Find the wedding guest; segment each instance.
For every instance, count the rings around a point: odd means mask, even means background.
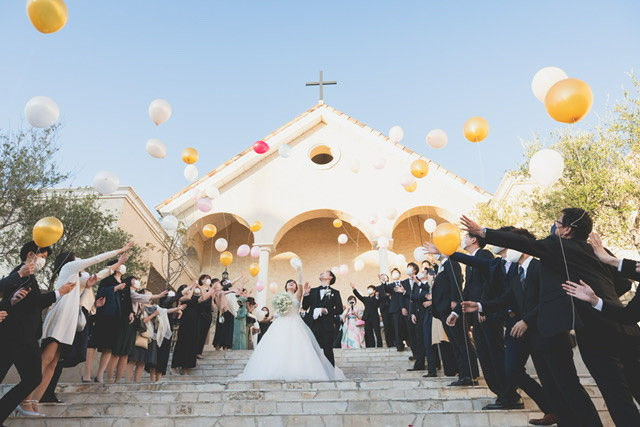
[[[202,301],[198,304],[199,318],[199,326],[198,351],[197,357],[198,359],[202,358],[202,355],[210,329],[213,317],[213,300],[211,298]],[[203,291],[208,291],[214,282],[208,274],[204,274],[199,277],[198,281],[200,286]],[[213,280],[218,281],[218,278]]]
[[[246,303],[247,299],[246,296],[246,289],[242,289],[237,297],[237,301],[239,309],[237,311],[234,320],[232,350],[247,350],[247,337],[246,322],[247,310]]]
[[[232,348],[233,341],[234,325],[235,317],[239,308],[235,293],[227,289],[224,286],[216,290],[216,296],[215,301],[217,309],[216,331],[214,337],[214,347],[227,350]]]
[[[365,344],[367,348],[382,347],[383,345],[380,327],[380,316],[378,312],[380,302],[378,293],[375,286],[371,285],[367,287],[367,296],[365,297],[361,295],[359,291],[355,288],[355,284],[351,282],[350,285],[353,290],[354,296],[364,303],[363,319],[365,323],[364,327],[365,333]]]
[[[41,356],[38,341],[42,334],[42,310],[53,304],[56,300],[72,291],[75,286],[75,282],[65,284],[55,291],[47,293],[42,293],[34,274],[29,273],[25,274],[31,267],[22,268],[28,265],[33,265],[33,272],[38,272],[42,270],[51,251],[49,247],[40,248],[34,242],[30,241],[22,246],[20,253],[21,263],[9,274],[14,276],[5,282],[5,299],[13,303],[15,298],[20,300],[15,304],[10,306],[10,313],[0,325],[0,340],[3,344],[3,349],[0,353],[0,382],[3,381],[9,369],[14,365],[20,376],[20,382],[8,391],[0,400],[0,423],[3,423],[12,412],[17,409],[22,415],[37,415],[37,408],[33,408],[32,402],[23,401],[38,385],[42,381]],[[15,272],[20,278],[16,279]]]
[[[365,347],[364,339],[363,320],[363,310],[359,307],[356,306],[356,297],[352,295],[347,298],[347,307],[342,314],[343,327],[343,331],[341,343],[341,348],[349,349]]]
[[[247,326],[248,334],[250,338],[249,344],[251,349],[255,349],[258,341],[258,336],[260,329],[258,325],[258,321],[262,318],[261,312],[258,308],[255,299],[252,297],[247,297]]]
[[[380,274],[379,277],[381,284],[375,287],[379,302],[379,308],[384,331],[385,340],[387,347],[395,347],[395,338],[393,324],[391,315],[389,312],[391,298],[391,294],[386,292],[386,284],[389,283],[389,277],[385,274]]]
[[[267,331],[272,322],[272,318],[270,314],[270,311],[268,307],[262,307],[261,312],[262,310],[262,320],[259,320],[259,325],[260,331],[258,335],[258,343],[259,343],[264,335]]]
[[[134,313],[138,320],[138,328],[135,340],[134,347],[129,355],[127,367],[125,373],[125,381],[130,382],[133,374],[133,382],[140,382],[144,368],[147,363],[154,365],[157,363],[157,353],[158,347],[155,339],[155,329],[152,320],[156,318],[160,313],[155,305],[151,310],[152,305],[148,303],[143,303],[138,306],[137,313]],[[151,296],[150,290],[137,290],[137,294]]]
[[[385,291],[391,294],[389,308],[390,319],[393,327],[394,341],[397,351],[404,351],[405,347],[404,340],[408,341],[408,299],[410,288],[407,281],[400,281],[401,276],[399,269],[395,268],[391,271],[391,278],[392,282],[387,283],[383,283]]]
[[[158,305],[151,306],[151,310],[155,309],[160,312],[154,320],[153,318],[155,335],[154,339],[158,348],[156,362],[153,364],[148,362],[145,366],[145,369],[150,375],[151,382],[161,381],[166,372],[170,355],[171,343],[173,332],[173,328],[182,312],[186,307],[186,305],[181,305],[174,307],[175,303],[181,298],[182,294],[173,291],[169,291],[168,295],[160,300]]]

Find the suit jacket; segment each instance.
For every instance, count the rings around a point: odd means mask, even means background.
[[[492,253],[485,249],[478,249],[476,253],[472,256],[456,252],[449,257],[450,259],[461,263],[466,264],[463,297],[465,301],[481,301],[485,298],[491,298],[500,294],[506,286],[506,275],[504,272],[500,258],[494,258]],[[455,309],[457,314],[462,314],[460,303]]]
[[[30,289],[29,294],[21,301],[11,308],[11,315],[6,318],[4,322],[0,323],[0,341],[14,343],[32,347],[37,347],[40,338],[42,334],[42,310],[53,304],[56,300],[56,296],[55,292],[42,293],[34,275],[22,278],[5,292],[5,300],[10,300],[14,293],[21,287],[25,287]],[[24,264],[21,264],[13,270],[12,274],[17,272]]]
[[[418,319],[422,319],[424,315],[430,308],[426,308],[422,305],[425,300],[426,302],[426,297],[430,292],[430,286],[426,283],[419,283],[421,284],[413,288],[410,297],[410,306],[409,313],[415,315]]]
[[[633,298],[631,299],[626,307],[622,307],[611,304],[603,299],[602,315],[609,319],[620,323],[633,325],[640,321],[640,299],[639,294],[637,291]],[[624,258],[622,266],[621,276],[629,278],[633,280],[640,281],[640,273],[637,273],[635,269],[636,261],[625,259]]]
[[[375,287],[379,295],[378,297],[379,307],[381,314],[388,313],[391,298],[387,293],[385,284],[381,284]]]
[[[409,282],[410,279],[406,279],[403,281],[396,281],[385,284],[385,291],[391,294],[389,308],[389,313],[392,314],[396,313],[401,312],[402,308],[409,309],[409,297],[411,289]],[[397,283],[400,286],[404,287],[406,292],[404,294],[400,292],[397,292],[394,290]]]
[[[331,297],[325,294],[325,298],[320,298],[320,293],[321,287],[315,287],[310,290],[309,294],[304,296],[302,302],[302,306],[303,310],[308,310],[308,314],[312,319],[312,329],[315,333],[324,331],[331,332],[336,330],[340,321],[340,316],[343,311],[343,306],[339,291],[331,287],[327,287],[331,292]],[[320,316],[316,319],[313,319],[313,313],[316,308],[326,308],[328,313]]]
[[[442,264],[443,270],[436,275],[431,291],[432,293],[432,315],[444,322],[451,312],[451,302],[454,301],[459,304],[461,301],[462,286],[463,282],[460,263],[448,259]]]
[[[369,296],[365,297],[361,295],[357,288],[352,291],[356,298],[363,302],[364,306],[363,319],[366,322],[379,322],[379,313],[378,315],[379,300],[374,296]]]
[[[510,307],[520,319],[524,320],[528,327],[532,328],[536,328],[538,315],[539,294],[540,286],[540,264],[538,260],[532,259],[527,269],[524,287],[522,285],[519,277],[516,273],[508,275],[508,286],[503,293],[494,299],[481,301],[484,313],[490,313]]]
[[[538,329],[543,336],[548,337],[582,326],[605,333],[609,331],[631,336],[640,336],[640,328],[636,325],[621,325],[605,318],[592,308],[590,304],[577,299],[573,301],[564,291],[561,285],[567,280],[567,268],[570,280],[578,283],[583,280],[590,285],[598,296],[613,306],[623,307],[617,295],[612,269],[599,261],[590,245],[585,241],[566,239],[553,235],[541,240],[532,239],[513,233],[487,229],[486,241],[492,244],[517,250],[540,258],[540,296],[538,322]]]

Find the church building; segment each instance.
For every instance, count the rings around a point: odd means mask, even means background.
[[[263,139],[270,148],[265,154],[257,154],[251,146],[155,207],[161,216],[175,215],[187,229],[185,243],[190,248],[190,270],[220,277],[225,269],[220,262],[220,252],[214,247],[216,239],[225,238],[234,260],[227,268],[230,279],[242,274],[251,280],[247,287],[252,290],[257,286],[263,291],[257,292],[258,304],[265,305],[275,293],[282,292],[287,278],[301,279],[316,287],[321,271],[332,269],[337,273],[336,287],[345,295],[350,294],[349,282],[354,282],[362,291],[366,285],[379,283],[376,275],[397,266],[404,274],[406,263],[412,261],[415,248],[432,238],[423,225],[429,217],[439,224],[445,222],[457,223],[459,216],[470,211],[479,203],[489,201],[491,194],[377,131],[321,101]],[[408,191],[401,185],[410,175],[410,165],[417,159],[424,159],[429,165],[428,175],[418,180],[414,191]],[[197,208],[195,199],[213,186],[220,194],[212,200],[212,210],[206,213]],[[243,244],[260,247],[258,258],[237,256],[237,248]],[[212,238],[207,238],[202,231],[206,224],[214,224],[218,233]],[[258,263],[261,269],[255,278],[248,273],[251,263]],[[249,227],[258,220],[262,225],[259,231],[251,232]],[[348,240],[341,245],[338,240],[343,233]]]

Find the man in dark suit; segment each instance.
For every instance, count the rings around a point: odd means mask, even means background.
[[[312,328],[311,328],[318,343],[323,350],[325,355],[332,365],[335,366],[335,361],[333,351],[333,343],[338,331],[339,318],[343,310],[343,307],[339,291],[329,286],[335,284],[336,279],[335,275],[330,271],[324,271],[320,276],[321,286],[312,289],[304,295],[302,303],[303,310],[308,310],[308,315],[313,317]]]
[[[394,331],[395,345],[398,351],[404,351],[405,347],[403,340],[408,340],[408,311],[409,305],[408,301],[410,290],[408,282],[400,280],[400,271],[395,267],[391,272],[391,282],[385,284],[385,292],[390,293],[391,297],[389,308],[389,312]]]
[[[447,318],[455,307],[462,301],[462,287],[463,279],[460,264],[439,254],[434,254],[441,261],[432,286],[432,310],[433,316],[441,321],[444,329],[452,345],[454,355],[458,369],[458,380],[453,382],[452,385],[473,385],[473,379],[479,376],[477,357],[474,344],[468,337],[471,315],[463,313],[462,319],[451,326],[446,323]]]
[[[421,371],[425,370],[425,358],[428,369],[428,376],[432,377],[436,377],[436,364],[435,359],[431,345],[431,310],[430,287],[427,281],[426,272],[420,272],[417,277],[419,281],[416,285],[414,281],[411,291],[410,300],[410,320],[415,332],[414,337],[416,341],[412,341],[415,358],[414,366],[407,371]],[[425,328],[429,328],[428,334],[425,334]],[[428,342],[425,341],[425,337],[429,338]]]
[[[368,296],[362,296],[359,291],[355,288],[355,284],[351,282],[350,285],[356,298],[363,302],[365,309],[364,307],[363,319],[365,323],[365,342],[366,348],[381,347],[383,346],[380,327],[380,316],[378,312],[379,304],[379,297],[376,293],[376,287],[372,285],[367,287],[367,292]]]
[[[385,274],[380,274],[379,277],[381,284],[375,287],[378,297],[380,314],[381,314],[384,330],[385,340],[387,347],[393,347],[395,344],[395,339],[392,320],[389,312],[390,302],[391,300],[390,295],[386,291],[386,285],[389,281],[389,277]]]
[[[423,349],[417,347],[422,347],[424,343],[420,346],[417,342],[418,325],[413,323],[411,320],[412,301],[411,300],[412,295],[418,296],[420,289],[420,280],[417,276],[420,270],[416,263],[410,262],[407,266],[406,272],[408,277],[402,282],[404,287],[409,289],[409,293],[405,294],[407,310],[406,322],[408,343],[411,347],[412,355],[408,360],[415,360],[418,354],[424,354]]]
[[[544,239],[536,240],[514,234],[485,229],[467,217],[460,219],[467,230],[485,236],[488,242],[529,254],[540,258],[540,300],[537,325],[541,334],[545,337],[551,338],[575,328],[577,341],[583,361],[599,387],[614,422],[618,425],[640,425],[640,413],[635,405],[624,366],[622,355],[625,341],[635,341],[640,334],[640,328],[636,325],[621,325],[603,318],[586,302],[571,299],[564,291],[561,285],[568,280],[575,282],[582,280],[591,285],[599,296],[613,305],[622,306],[617,295],[613,276],[608,266],[601,263],[595,255],[593,249],[586,241],[593,224],[588,212],[578,208],[566,208],[555,222],[554,234]]]
[[[0,326],[0,340],[3,344],[3,349],[0,353],[0,381],[3,381],[10,367],[14,364],[20,376],[20,382],[5,394],[0,400],[0,424],[4,421],[19,404],[27,396],[39,385],[42,379],[41,366],[41,355],[38,343],[42,333],[42,310],[54,303],[60,296],[70,292],[73,287],[70,283],[64,285],[54,292],[42,293],[34,274],[20,278],[20,282],[4,291],[5,299],[10,299],[22,289],[29,291],[20,302],[13,307],[9,316]],[[23,245],[20,252],[21,264],[12,271],[12,273],[23,271],[23,266],[33,263],[35,272],[42,269],[51,251],[50,247],[40,248],[32,241]],[[30,411],[30,406],[26,405],[25,410]]]

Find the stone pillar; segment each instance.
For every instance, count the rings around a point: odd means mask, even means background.
[[[258,275],[258,282],[262,282],[264,285],[264,289],[256,294],[256,301],[259,307],[266,306],[266,302],[269,283],[268,278],[269,267],[269,263],[271,248],[267,246],[260,246],[260,252],[259,261],[260,271]]]
[[[389,258],[388,249],[386,248],[378,248],[379,260],[379,270],[380,274],[385,274],[390,275]]]

